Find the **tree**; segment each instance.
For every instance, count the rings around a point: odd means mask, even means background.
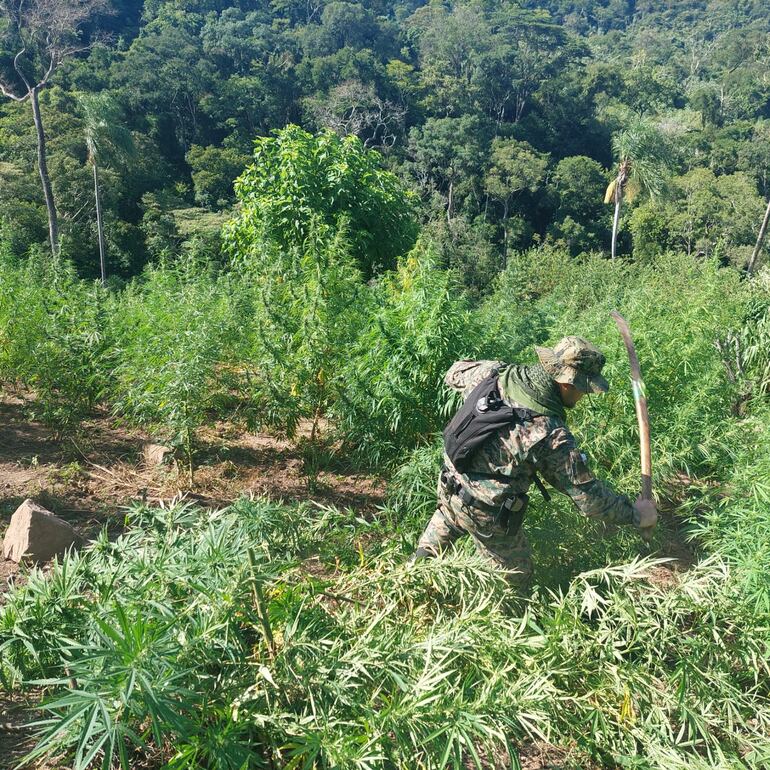
[[[758,179],[761,192],[767,198],[770,194],[770,121],[766,120],[759,122],[755,125],[752,140],[744,149],[746,160],[747,170],[751,171]],[[752,274],[763,245],[770,219],[770,199],[768,202],[753,252],[747,266],[747,273]]]
[[[764,198],[770,198],[770,120],[765,119],[754,123],[750,141],[743,141],[738,148],[739,159],[738,157],[737,169],[752,174],[757,180],[760,193]]]
[[[191,170],[195,199],[200,206],[207,208],[214,208],[231,205],[233,197],[233,183],[248,163],[249,157],[236,148],[209,146],[205,148],[194,144],[187,153],[186,158]]]
[[[228,231],[227,242],[231,252],[240,259],[269,241],[285,248],[303,248],[311,231],[329,233],[345,231],[351,254],[367,277],[394,264],[396,257],[407,252],[414,243],[417,233],[413,198],[392,173],[383,170],[379,153],[365,149],[359,139],[353,136],[342,138],[329,130],[314,136],[295,125],[257,140],[252,163],[235,183],[236,194],[241,204],[238,216]]]
[[[48,85],[54,73],[64,60],[91,46],[83,40],[83,27],[93,22],[93,16],[106,9],[106,0],[33,0],[27,3],[23,0],[0,0],[0,8],[6,24],[2,29],[4,51],[13,53],[11,64],[0,70],[0,91],[4,96],[18,102],[30,100],[37,139],[37,160],[48,217],[50,243],[53,256],[57,258],[59,251],[59,235],[58,218],[47,165],[46,140],[39,102],[39,92]]]
[[[458,117],[475,111],[475,107],[482,97],[482,75],[484,63],[491,41],[489,25],[481,5],[457,3],[450,11],[440,4],[428,4],[418,9],[406,22],[407,28],[418,41],[420,58],[420,80],[423,88],[425,106],[437,115]]]
[[[164,137],[165,153],[180,160],[192,144],[201,144],[202,101],[205,95],[213,93],[218,79],[214,60],[204,54],[201,33],[202,15],[181,10],[174,4],[162,3],[156,18],[146,24],[140,36],[135,39],[113,71],[114,82],[123,88],[124,96],[133,111],[149,113],[158,124],[158,128],[168,132],[169,120],[175,132],[176,147],[170,137]]]
[[[525,115],[533,97],[542,85],[554,78],[560,70],[572,70],[579,67],[580,58],[589,53],[580,46],[567,41],[564,29],[554,23],[545,11],[520,8],[506,3],[493,13],[491,19],[494,32],[491,42],[488,59],[484,61],[484,81],[481,85],[482,101],[486,102],[498,123],[509,120],[518,124]]]
[[[723,244],[730,249],[733,260],[739,265],[747,264],[747,254],[755,240],[756,224],[763,216],[764,201],[758,193],[754,179],[742,172],[717,176],[716,190],[722,202],[719,220],[719,225]]]
[[[612,144],[617,163],[617,176],[610,182],[605,194],[605,203],[614,202],[614,212],[611,249],[611,257],[615,260],[620,213],[624,196],[630,201],[639,194],[647,194],[654,198],[659,194],[663,186],[668,163],[668,155],[663,137],[655,127],[648,123],[641,121],[613,135]]]
[[[491,159],[492,163],[485,180],[485,189],[492,199],[500,202],[503,208],[502,221],[504,237],[504,253],[507,254],[509,233],[508,220],[511,204],[519,194],[526,190],[536,191],[545,175],[549,159],[548,155],[537,152],[528,142],[511,139],[495,138],[492,143]]]
[[[603,223],[601,195],[606,186],[606,173],[598,162],[586,156],[570,156],[559,161],[551,177],[549,186],[557,201],[552,221],[549,227],[549,237],[568,248],[573,255],[598,249],[607,229]]]
[[[302,31],[302,42],[306,55],[313,57],[328,55],[347,47],[356,50],[373,49],[379,38],[384,37],[383,32],[375,15],[361,4],[346,2],[330,2],[323,8],[320,25],[308,24]]]
[[[99,161],[109,157],[127,157],[134,152],[132,133],[120,124],[120,110],[108,95],[100,95],[82,96],[80,102],[84,122],[83,127],[87,151],[87,161],[92,168],[97,221],[101,281],[104,286],[107,279],[105,245],[99,177]]]
[[[661,207],[674,243],[689,255],[699,252],[711,253],[719,238],[719,222],[722,205],[717,189],[717,177],[710,169],[696,168],[684,175],[672,180],[669,201]]]
[[[757,192],[754,179],[744,172],[716,175],[708,168],[695,168],[685,174],[671,179],[668,185],[666,198],[637,207],[632,218],[631,227],[634,237],[635,256],[663,251],[668,246],[683,250],[689,255],[718,255],[722,258],[728,258],[736,265],[746,264],[755,236],[756,221],[762,217],[764,202]]]
[[[407,108],[380,97],[372,84],[366,85],[353,79],[334,87],[327,93],[305,99],[306,107],[319,127],[331,129],[342,136],[354,135],[360,138],[366,148],[374,148],[386,150],[392,147],[402,130]]]
[[[677,98],[677,88],[673,75],[664,68],[650,63],[647,59],[646,51],[642,51],[634,57],[633,66],[623,69],[622,74],[622,102],[634,110],[640,118],[646,114],[653,113],[660,113],[663,109],[668,108]]]
[[[451,223],[456,211],[461,209],[465,199],[476,197],[479,203],[483,198],[483,182],[482,173],[489,154],[489,137],[492,126],[473,115],[465,115],[459,118],[430,118],[420,127],[414,127],[410,132],[408,146],[408,168],[423,193],[430,194],[438,191],[441,197],[437,203],[445,209],[447,221]]]
[[[763,245],[770,219],[770,200],[768,202],[760,229],[758,235],[757,240],[748,264],[747,267],[747,273],[750,275],[753,271]]]

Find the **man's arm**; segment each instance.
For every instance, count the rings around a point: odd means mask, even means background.
[[[564,428],[557,428],[546,437],[535,451],[536,457],[535,468],[550,485],[569,496],[583,515],[610,523],[640,525],[640,516],[630,499],[617,493],[608,486],[594,477],[588,466],[584,455],[579,451],[571,434]]]

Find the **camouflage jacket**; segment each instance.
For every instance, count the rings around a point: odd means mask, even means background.
[[[445,454],[444,462],[453,474],[479,501],[495,507],[499,506],[508,496],[527,492],[535,472],[556,489],[569,496],[584,516],[614,523],[638,523],[638,517],[631,501],[626,497],[618,494],[593,476],[571,433],[563,421],[553,416],[536,415],[533,419],[500,431],[495,438],[488,439],[471,460],[470,469],[466,474],[458,473]],[[503,368],[505,364],[498,361],[464,361],[455,362],[446,374],[445,381],[449,387],[461,393],[465,397],[496,368]],[[510,482],[488,478],[490,475],[508,477]]]

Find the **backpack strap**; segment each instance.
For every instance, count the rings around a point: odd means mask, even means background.
[[[530,421],[538,414],[529,408],[518,406],[511,406],[512,414],[511,424],[519,424]],[[531,477],[533,482],[541,493],[543,498],[547,503],[551,501],[551,496],[537,473],[533,471]],[[490,408],[498,409],[505,403],[500,394],[499,389],[495,388],[493,392],[489,394],[488,399],[494,406]],[[501,474],[485,474],[486,477],[504,483],[510,483],[510,478]],[[499,372],[495,372],[496,377]]]
[[[537,473],[533,471],[531,475],[531,479],[541,493],[546,502],[551,502],[551,496],[547,489],[540,478]],[[511,478],[502,474],[483,474],[484,477],[503,483],[510,483]]]

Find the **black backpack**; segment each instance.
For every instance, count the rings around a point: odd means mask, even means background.
[[[475,387],[461,407],[447,425],[443,432],[445,452],[457,471],[466,474],[474,453],[488,439],[502,428],[506,428],[532,419],[537,413],[529,409],[511,407],[502,399],[499,389],[499,370],[494,370],[491,374]],[[550,497],[538,475],[533,473],[531,477],[546,501],[550,501]],[[510,480],[506,477],[495,475],[491,477],[504,482]]]
[[[500,370],[494,370],[491,374],[476,386],[466,399],[461,407],[447,425],[443,432],[445,451],[455,468],[461,473],[465,473],[476,450],[480,448],[484,442],[502,428],[521,423],[535,415],[531,410],[511,407],[501,398],[498,380]]]

